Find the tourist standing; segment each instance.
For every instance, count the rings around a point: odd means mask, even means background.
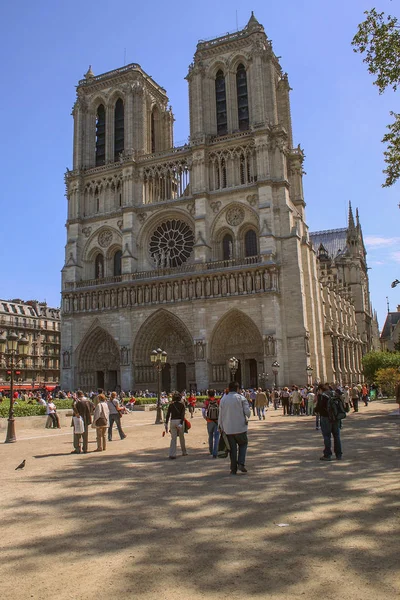
[[[353,410],[354,412],[358,412],[359,408],[359,401],[360,393],[358,387],[355,385],[354,385],[351,390],[351,398],[353,406]]]
[[[215,390],[211,389],[207,391],[208,399],[204,402],[204,406],[202,410],[202,414],[207,423],[209,453],[215,458],[217,458],[218,451],[219,435],[218,423],[219,415],[219,401],[215,397]]]
[[[288,388],[286,387],[285,386],[281,393],[281,400],[283,411],[283,415],[289,415],[289,398],[290,394]]]
[[[81,416],[84,424],[84,431],[82,435],[82,447],[83,453],[88,453],[88,435],[89,427],[92,422],[92,415],[94,411],[94,406],[92,402],[85,397],[83,392],[79,390],[77,393],[77,398],[74,403],[73,407],[75,414]],[[75,426],[74,429],[74,443],[75,453],[80,453],[80,435],[75,435]]]
[[[122,429],[121,422],[120,407],[116,392],[112,392],[110,398],[110,399],[107,403],[109,410],[109,418],[108,437],[108,441],[112,442],[112,434],[113,424],[115,423],[117,427],[121,441],[127,437]]]
[[[93,417],[93,422],[92,427],[96,428],[97,447],[96,451],[102,451],[106,450],[106,432],[109,425],[109,408],[104,394],[98,394],[96,398],[97,403]]]
[[[293,407],[293,411],[295,415],[299,416],[300,414],[300,407],[302,400],[302,398],[297,386],[293,386],[292,391],[290,395],[290,399],[292,403]]]
[[[337,460],[342,460],[342,449],[340,433],[341,421],[335,420],[331,420],[332,416],[329,412],[329,402],[331,397],[335,392],[330,391],[329,384],[320,384],[318,387],[319,394],[318,395],[317,405],[315,410],[320,415],[321,427],[324,443],[324,450],[323,455],[319,460],[327,461],[331,461],[332,457],[331,441],[331,437],[333,437],[334,443],[334,451]]]
[[[179,392],[173,392],[172,401],[169,405],[165,421],[165,431],[168,432],[168,424],[170,420],[170,428],[171,438],[169,454],[169,459],[176,459],[177,442],[177,438],[179,435],[180,444],[183,457],[187,455],[184,434],[185,405]]]
[[[248,431],[248,419],[251,414],[249,405],[245,397],[238,393],[239,385],[237,382],[229,382],[229,393],[224,396],[220,401],[219,424],[220,430],[225,433],[228,439],[230,448],[231,474],[236,475],[238,469],[242,472],[246,473],[245,461],[248,442],[247,429]]]

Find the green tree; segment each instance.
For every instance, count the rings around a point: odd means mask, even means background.
[[[384,368],[377,371],[375,375],[375,382],[381,387],[382,391],[390,396],[394,396],[395,392],[396,385],[400,384],[400,374],[398,368]]]
[[[365,354],[362,360],[363,364],[363,370],[366,380],[371,383],[375,381],[375,377],[378,370],[383,369],[392,368],[397,369],[400,365],[400,352],[372,351],[366,354]]]
[[[400,82],[400,29],[397,18],[390,15],[386,16],[384,12],[378,13],[375,8],[365,12],[366,19],[358,25],[358,30],[352,41],[354,52],[364,55],[363,61],[368,65],[368,70],[375,78],[374,83],[381,94],[388,88],[392,88],[395,92]],[[387,168],[383,171],[386,177],[383,187],[391,187],[400,177],[400,113],[390,112],[395,121],[387,126],[389,132],[384,135],[382,142],[387,143],[387,148],[384,152],[384,158]]]

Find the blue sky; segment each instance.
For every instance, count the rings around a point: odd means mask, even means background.
[[[236,3],[229,1],[176,2],[95,1],[22,0],[17,3],[3,2],[0,11],[0,49],[3,57],[1,107],[2,121],[0,209],[3,233],[0,298],[45,299],[52,307],[60,304],[60,273],[64,260],[66,208],[64,173],[71,164],[73,123],[70,115],[75,96],[75,86],[91,64],[95,75],[124,65],[125,52],[127,63],[136,62],[167,90],[175,116],[175,141],[188,137],[188,95],[185,77],[198,40],[223,34],[245,25],[252,10],[264,27],[292,87],[291,104],[295,146],[300,143],[306,154],[304,183],[307,220],[311,231],[345,227],[349,200],[358,208],[368,252],[372,302],[378,313],[381,328],[385,319],[387,295],[392,311],[400,301],[400,287],[391,290],[390,283],[400,277],[399,184],[390,189],[382,189],[383,147],[380,141],[390,120],[389,111],[399,109],[392,91],[380,96],[359,55],[353,53],[351,41],[365,10],[373,7],[400,16],[398,3],[383,0],[370,4],[360,0],[328,2],[317,0],[287,0],[283,3],[258,1]]]

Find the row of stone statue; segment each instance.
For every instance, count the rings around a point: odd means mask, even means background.
[[[262,270],[234,273],[227,275],[219,275],[186,279],[167,283],[163,282],[144,285],[137,285],[130,287],[122,287],[77,294],[65,293],[63,299],[63,309],[65,313],[112,308],[119,308],[136,305],[178,301],[264,292],[265,291],[278,291],[278,272],[274,269],[267,268]]]

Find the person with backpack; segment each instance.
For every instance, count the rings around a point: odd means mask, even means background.
[[[215,458],[217,458],[218,451],[219,437],[218,421],[219,417],[219,406],[220,400],[215,398],[215,390],[211,389],[207,391],[208,399],[204,402],[204,406],[202,410],[202,414],[207,423],[209,453]]]
[[[337,460],[342,460],[342,448],[340,432],[341,426],[341,420],[347,416],[340,395],[340,390],[332,391],[328,384],[319,384],[317,392],[317,403],[315,408],[315,412],[320,415],[320,424],[324,442],[324,450],[323,455],[319,460],[326,461],[332,461],[332,456],[331,439],[333,436],[334,446],[334,451]]]

